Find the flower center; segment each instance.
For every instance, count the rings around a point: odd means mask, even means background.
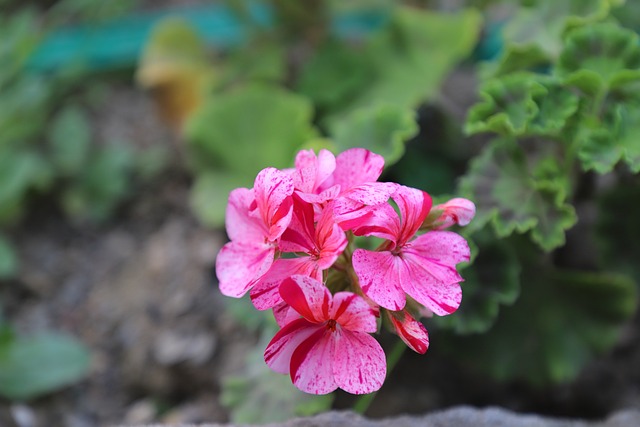
[[[327,328],[331,330],[331,331],[335,331],[336,330],[336,326],[337,324],[336,320],[332,319],[329,319],[327,323]]]

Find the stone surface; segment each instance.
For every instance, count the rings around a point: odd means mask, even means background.
[[[351,412],[328,412],[312,417],[294,419],[282,424],[266,424],[265,427],[383,427],[387,426],[400,427],[625,427],[640,426],[640,409],[632,409],[620,411],[601,421],[586,421],[551,418],[528,414],[519,414],[499,408],[492,407],[484,409],[480,409],[464,406],[459,406],[447,410],[439,411],[420,416],[403,416],[378,420],[371,420]],[[219,424],[181,425],[166,425],[152,424],[144,427],[241,427],[246,425]],[[121,427],[142,427],[144,426],[128,426],[122,425]]]

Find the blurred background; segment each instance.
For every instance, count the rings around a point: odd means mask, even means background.
[[[0,425],[85,427],[117,423],[272,422],[332,409],[356,408],[373,417],[425,412],[460,404],[492,406],[556,416],[602,418],[619,408],[640,407],[640,320],[637,313],[640,248],[640,43],[640,3],[630,0],[538,1],[408,0],[219,0],[0,0]],[[424,356],[404,352],[372,405],[341,392],[322,397],[305,395],[265,366],[261,355],[276,326],[269,314],[256,312],[248,301],[224,298],[218,292],[214,269],[216,253],[225,242],[224,211],[230,189],[251,185],[258,171],[267,166],[290,168],[297,150],[328,148],[335,152],[362,146],[383,155],[387,166],[382,179],[421,188],[438,200],[464,195],[478,204],[478,218],[463,232],[473,247],[474,261],[463,269],[463,303],[459,312],[446,318],[424,319],[433,346]],[[388,354],[397,338],[383,330],[381,340]]]

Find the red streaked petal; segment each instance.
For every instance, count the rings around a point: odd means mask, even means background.
[[[358,249],[354,251],[352,259],[354,269],[359,279],[361,288],[367,296],[377,304],[385,308],[396,311],[403,309],[406,302],[405,293],[400,282],[400,270],[405,268],[399,258],[387,251],[381,252],[375,252],[362,249]]]
[[[273,246],[262,244],[253,244],[234,242],[228,242],[219,252],[216,259],[216,274],[218,278],[220,290],[224,295],[234,297],[240,297],[246,293],[254,284],[258,279],[268,271],[273,262],[274,258],[275,250]]]
[[[441,210],[443,211],[439,218],[435,222],[437,224],[437,229],[444,229],[456,224],[461,226],[465,226],[469,224],[475,215],[476,211],[475,204],[469,200],[462,198],[455,198],[446,202],[446,203],[435,206],[434,209]]]
[[[420,256],[414,252],[403,252],[403,261],[407,267],[401,278],[402,287],[407,294],[437,315],[445,315],[453,313],[460,305],[462,295],[459,282],[464,281],[457,272],[454,267],[448,266]]]
[[[429,340],[428,333],[423,324],[415,319],[405,311],[401,312],[395,313],[389,313],[389,318],[396,332],[405,344],[414,351],[420,354],[424,354],[427,350],[429,346]]]
[[[275,261],[269,270],[256,282],[251,291],[251,301],[258,310],[267,310],[284,301],[280,295],[279,288],[282,282],[293,275],[300,275],[311,276],[319,280],[322,278],[322,272],[318,270],[316,263],[309,257],[302,257],[298,258],[285,259],[281,258]]]
[[[395,192],[391,197],[396,203],[400,211],[401,223],[401,230],[396,241],[398,246],[402,246],[413,237],[423,223],[431,208],[432,204],[432,199],[427,193],[421,190],[400,185],[398,185]]]
[[[266,168],[259,172],[254,182],[254,192],[255,198],[260,215],[269,232],[268,236],[269,241],[275,241],[284,231],[287,227],[291,219],[292,213],[292,203],[291,196],[294,190],[293,181],[289,174],[274,168]]]
[[[291,356],[290,373],[292,381],[296,387],[305,392],[313,394],[326,394],[333,391],[338,387],[334,379],[332,362],[333,362],[335,350],[334,351],[335,343],[334,332],[323,325],[298,346]]]
[[[290,372],[291,358],[293,353],[299,345],[315,332],[319,330],[319,326],[311,323],[302,318],[298,318],[284,326],[272,339],[267,346],[264,353],[264,359],[267,365],[273,370],[280,373],[287,374]]]
[[[373,309],[362,297],[350,292],[339,292],[334,295],[329,317],[333,319],[345,329],[355,331],[372,333],[377,331],[377,325],[376,316]]]
[[[311,322],[320,323],[328,320],[329,311],[329,307],[331,300],[331,294],[322,282],[307,276],[295,275],[284,280],[280,286],[279,291],[282,299],[305,318]]]
[[[364,394],[371,393],[381,388],[386,375],[386,365],[385,354],[379,343],[371,336],[365,333],[349,331],[342,329],[334,334],[335,348],[333,355],[333,375],[338,387],[352,394]]]

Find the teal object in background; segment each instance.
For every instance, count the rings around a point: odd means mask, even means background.
[[[208,6],[171,9],[159,12],[132,15],[102,24],[90,26],[76,26],[57,30],[48,35],[34,53],[28,63],[28,70],[38,72],[51,72],[70,66],[80,66],[94,71],[119,69],[134,66],[153,27],[161,20],[168,17],[177,17],[187,20],[207,43],[223,49],[242,43],[248,38],[248,29],[229,8],[222,5],[207,5]],[[357,37],[381,27],[389,18],[377,10],[345,13],[334,18],[332,25],[333,32],[342,37]],[[275,24],[272,10],[266,4],[254,3],[248,9],[249,16],[254,24],[268,28]]]

